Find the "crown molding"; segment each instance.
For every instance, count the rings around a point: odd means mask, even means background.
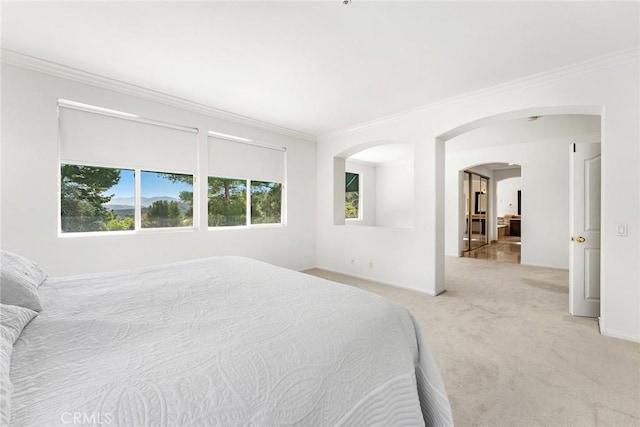
[[[167,105],[224,120],[249,126],[269,131],[286,136],[316,143],[314,135],[280,126],[226,111],[171,95],[85,71],[7,49],[2,49],[0,57],[2,63],[78,82]]]
[[[593,132],[587,133],[566,136],[521,141],[517,140],[510,142],[502,142],[480,147],[457,148],[447,145],[447,153],[454,153],[456,154],[465,152],[480,151],[489,148],[516,146],[523,144],[553,144],[551,145],[565,144],[595,142],[601,142],[602,137],[601,132]]]
[[[546,71],[496,85],[452,97],[389,115],[348,127],[331,131],[318,135],[318,139],[331,136],[346,135],[366,130],[404,120],[423,114],[431,110],[442,107],[506,92],[531,87],[590,72],[638,61],[640,57],[640,49],[635,47],[584,61]]]

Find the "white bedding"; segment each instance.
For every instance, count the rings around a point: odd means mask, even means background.
[[[25,329],[13,350],[11,376],[15,389],[12,401],[12,425],[208,426],[337,425],[452,425],[449,403],[437,368],[408,311],[380,296],[242,257],[217,257],[124,272],[49,279],[38,289],[44,310]]]

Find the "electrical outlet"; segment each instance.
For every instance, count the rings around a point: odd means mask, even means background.
[[[616,235],[619,236],[623,236],[621,237],[627,236],[628,233],[627,228],[627,224],[617,224],[616,229]]]
[[[351,258],[350,263],[351,265],[355,265],[355,259],[353,258]]]

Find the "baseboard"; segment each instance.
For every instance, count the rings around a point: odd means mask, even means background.
[[[601,334],[608,337],[614,338],[621,339],[638,343],[640,343],[640,336],[636,336],[622,332],[606,329],[601,327]]]
[[[540,264],[529,263],[525,263],[521,262],[520,265],[524,266],[535,267],[551,269],[556,270],[560,270],[569,271],[569,267],[559,266],[555,266]]]
[[[320,266],[313,267],[314,268],[337,274],[348,276],[354,278],[371,282],[385,286],[395,287],[394,288],[416,292],[425,295],[433,297],[437,296],[436,294],[430,293],[426,291],[418,290],[397,284],[389,282],[384,282],[373,278],[356,275],[351,272],[343,271],[331,268]]]

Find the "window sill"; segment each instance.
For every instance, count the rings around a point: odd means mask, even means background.
[[[207,229],[208,231],[229,230],[247,230],[251,229],[274,228],[285,228],[287,224],[257,224],[237,226],[226,226],[208,227]]]
[[[198,228],[194,227],[167,227],[165,228],[152,228],[136,230],[110,231],[80,232],[58,232],[58,238],[65,238],[88,237],[109,236],[121,236],[141,234],[168,233],[173,233],[177,232],[181,233],[198,231]]]

